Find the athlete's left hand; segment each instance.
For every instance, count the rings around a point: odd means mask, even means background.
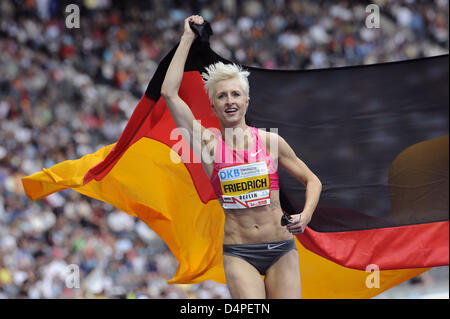
[[[286,226],[288,231],[292,233],[293,235],[297,235],[303,233],[310,220],[306,214],[300,214],[302,213],[299,214],[291,215],[291,223],[290,223]]]

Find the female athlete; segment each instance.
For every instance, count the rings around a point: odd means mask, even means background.
[[[217,132],[199,125],[187,104],[179,97],[178,93],[188,53],[196,35],[189,26],[190,22],[201,26],[204,21],[201,16],[195,15],[184,20],[184,30],[178,47],[168,69],[161,90],[161,94],[178,128],[183,128],[192,148],[201,159],[203,167],[225,212],[223,248],[223,263],[228,287],[232,298],[301,298],[299,263],[299,257],[293,236],[302,233],[309,222],[318,203],[322,187],[320,180],[297,156],[284,139],[277,134],[250,127],[246,124],[245,115],[249,105],[249,95],[248,72],[237,65],[218,63],[209,66],[203,76],[212,107],[219,120],[221,130]],[[280,205],[277,162],[290,174],[306,186],[306,201],[302,213],[291,215],[288,225],[283,226],[280,222],[283,212]],[[193,140],[195,126],[201,128],[200,141]],[[205,146],[210,152],[204,152]]]

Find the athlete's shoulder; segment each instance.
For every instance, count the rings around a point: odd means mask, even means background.
[[[273,138],[279,138],[280,136],[281,135],[277,135],[279,134],[271,130],[269,131],[265,129],[263,129],[257,128],[258,132],[261,138],[267,140]]]
[[[263,129],[258,129],[258,131],[259,135],[267,150],[270,152],[271,146],[279,143],[280,135],[278,135],[278,133],[271,131],[270,131]]]

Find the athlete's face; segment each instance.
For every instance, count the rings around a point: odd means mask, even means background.
[[[245,116],[248,106],[249,101],[242,88],[239,79],[235,78],[229,79],[217,82],[215,89],[212,106],[220,121],[227,126],[233,126],[240,123],[241,121],[245,120]]]

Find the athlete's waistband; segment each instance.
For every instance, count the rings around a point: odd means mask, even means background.
[[[255,243],[235,244],[223,244],[223,247],[234,248],[240,247],[244,247],[256,249],[260,248],[261,249],[267,249],[268,244],[269,245],[273,247],[280,245],[284,245],[286,243],[290,243],[292,242],[295,246],[295,242],[294,238],[286,240],[271,242],[261,242]]]

